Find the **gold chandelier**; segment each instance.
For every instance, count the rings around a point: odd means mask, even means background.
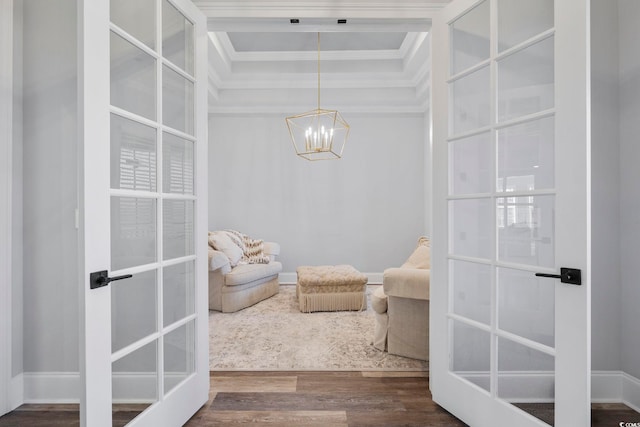
[[[297,155],[311,161],[337,159],[341,158],[348,136],[350,127],[337,110],[320,109],[320,32],[317,36],[318,58],[318,80],[317,109],[294,116],[287,117],[286,121],[292,142]]]

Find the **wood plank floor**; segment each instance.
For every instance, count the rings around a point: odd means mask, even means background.
[[[432,402],[428,387],[427,372],[280,372],[212,372],[210,398],[206,405],[186,423],[187,427],[243,426],[248,425],[255,427],[299,427],[414,426],[442,426],[453,427],[466,425]],[[0,417],[0,427],[65,427],[78,425],[78,405],[23,405],[15,411]],[[640,414],[621,404],[594,404],[592,412],[592,427],[617,427],[621,423],[640,423]],[[124,406],[114,413],[115,425],[124,425],[136,411]]]

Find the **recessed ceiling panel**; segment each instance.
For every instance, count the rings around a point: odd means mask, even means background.
[[[228,37],[236,52],[279,52],[302,51],[317,51],[317,33],[293,32],[228,32]],[[405,32],[330,32],[321,34],[321,39],[320,43],[322,51],[341,51],[392,50],[399,49],[408,33]]]

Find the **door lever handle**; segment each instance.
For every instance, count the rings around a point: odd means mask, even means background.
[[[107,285],[113,281],[131,278],[132,276],[131,274],[112,277],[108,277],[108,273],[107,269],[102,271],[94,272],[90,274],[90,289],[94,289],[102,287]]]
[[[581,285],[581,270],[577,269],[567,268],[561,267],[561,275],[553,274],[539,273],[535,273],[535,276],[540,277],[557,278],[561,279],[561,282],[564,283],[576,285]]]

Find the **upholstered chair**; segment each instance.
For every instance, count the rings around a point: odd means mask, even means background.
[[[418,246],[404,264],[398,268],[389,268],[384,271],[383,278],[383,286],[376,290],[372,296],[372,306],[376,314],[376,321],[373,345],[380,350],[387,350],[389,353],[421,360],[429,360],[429,298],[430,276],[430,243],[427,237],[421,237],[418,242]]]

